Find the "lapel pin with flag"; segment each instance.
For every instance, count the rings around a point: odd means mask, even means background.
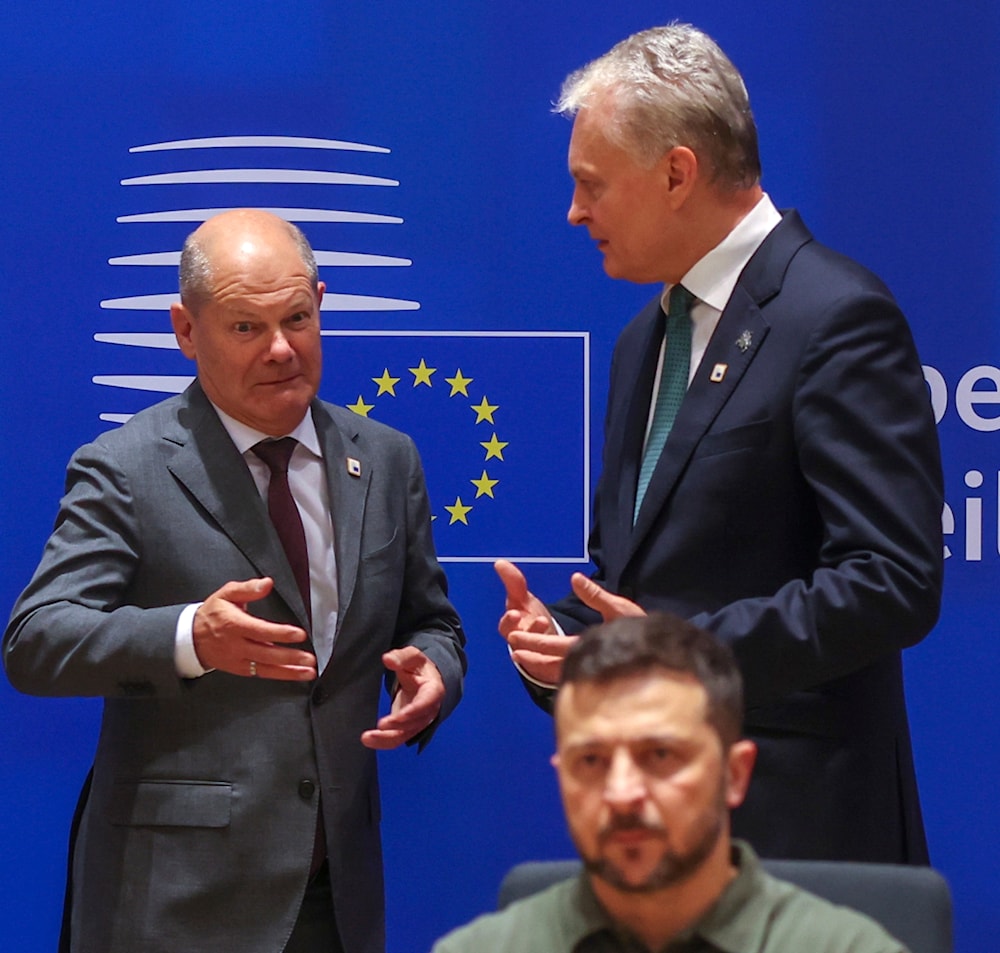
[[[359,460],[349,456],[346,461],[348,474],[354,477],[361,477],[361,464]]]

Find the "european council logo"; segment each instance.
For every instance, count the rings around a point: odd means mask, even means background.
[[[407,432],[418,444],[426,471],[439,558],[443,561],[486,562],[503,556],[523,562],[585,562],[589,517],[589,335],[585,332],[348,329],[341,315],[369,312],[416,312],[419,300],[344,287],[336,276],[364,269],[408,269],[411,258],[346,249],[344,239],[359,229],[397,225],[404,221],[385,207],[385,192],[399,185],[380,168],[357,171],[359,162],[383,163],[389,148],[330,139],[272,136],[247,136],[176,140],[132,147],[129,153],[182,165],[120,179],[128,210],[116,219],[123,226],[123,254],[111,258],[111,285],[137,292],[106,297],[100,307],[115,315],[114,326],[97,331],[96,341],[117,346],[107,362],[118,366],[117,353],[126,354],[127,372],[94,375],[93,384],[108,389],[110,406],[100,419],[119,424],[131,414],[113,406],[116,394],[147,392],[160,396],[181,392],[192,379],[190,365],[180,356],[169,328],[169,306],[177,299],[176,272],[183,238],[199,223],[232,207],[262,207],[306,229],[328,289],[322,302],[325,370],[322,398]],[[227,161],[192,161],[192,157],[221,156]],[[308,154],[310,169],[295,158]],[[320,246],[336,239],[338,250]]]

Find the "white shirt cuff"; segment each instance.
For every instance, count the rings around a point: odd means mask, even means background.
[[[193,644],[193,625],[194,615],[203,603],[195,603],[185,607],[178,619],[175,632],[175,644],[174,653],[175,665],[178,675],[183,678],[198,678],[213,670],[203,668],[199,660]]]
[[[547,683],[535,678],[526,672],[517,662],[513,656],[513,650],[509,644],[507,647],[513,665],[521,676],[526,680],[536,686],[545,689],[554,691],[559,687],[555,684]]]

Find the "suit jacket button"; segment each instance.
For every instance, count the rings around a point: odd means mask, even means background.
[[[312,780],[308,779],[304,779],[299,782],[298,789],[298,793],[301,798],[306,801],[311,800],[315,792],[316,786]]]
[[[321,685],[317,685],[312,692],[312,703],[317,706],[322,704],[327,700],[328,696],[327,690]]]

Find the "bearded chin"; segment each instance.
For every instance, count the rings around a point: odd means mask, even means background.
[[[721,814],[713,813],[706,817],[699,837],[688,851],[681,853],[667,848],[656,866],[645,879],[639,882],[629,881],[621,868],[608,858],[602,856],[588,857],[580,853],[584,868],[590,874],[601,879],[611,886],[625,893],[638,894],[652,893],[685,881],[698,871],[716,847],[723,828],[723,818]]]

